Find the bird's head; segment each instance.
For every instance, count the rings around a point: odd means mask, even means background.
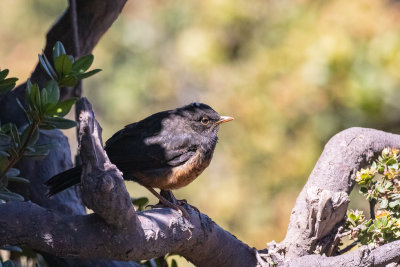
[[[223,116],[219,115],[216,111],[209,106],[205,104],[201,103],[192,103],[183,107],[176,109],[174,113],[184,119],[186,127],[199,134],[208,136],[217,134],[220,125],[226,122],[233,120],[233,117]]]

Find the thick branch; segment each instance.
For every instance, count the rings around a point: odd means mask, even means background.
[[[103,148],[101,137],[101,128],[96,120],[90,104],[85,97],[77,101],[77,109],[81,110],[79,117],[79,132],[80,154],[83,160],[82,185],[83,192],[82,196],[85,204],[109,223],[120,227],[130,225],[136,221],[135,210],[131,202],[131,199],[126,189],[121,172],[109,161],[108,157]]]
[[[138,213],[138,220],[141,224],[136,227],[131,227],[127,230],[118,229],[108,224],[96,214],[80,216],[64,216],[42,208],[33,203],[17,203],[13,202],[1,205],[0,212],[0,246],[5,244],[26,245],[35,249],[63,257],[96,258],[103,258],[121,260],[138,260],[161,256],[167,253],[177,253],[192,261],[197,266],[257,266],[256,252],[217,225],[206,216],[193,211],[190,214],[190,221],[184,220],[182,216],[174,210],[168,208],[158,209]]]
[[[374,266],[377,267],[382,266],[386,266],[390,263],[397,262],[400,260],[400,239],[399,241],[395,241],[377,248],[371,250],[366,246],[361,247],[355,251],[353,251],[343,255],[332,257],[327,257],[319,255],[309,255],[294,259],[286,264],[286,266],[306,267],[310,266],[331,267],[329,266],[346,267],[351,267],[355,266],[364,267]]]
[[[288,231],[285,240],[279,245],[284,250],[287,257],[293,257],[306,255],[318,250],[319,243],[328,243],[332,242],[337,232],[337,228],[344,217],[347,205],[346,195],[350,193],[354,185],[356,172],[361,168],[371,163],[375,156],[379,153],[386,147],[400,147],[400,136],[372,129],[356,128],[350,128],[335,135],[326,145],[324,150],[297,200],[291,216]],[[326,214],[330,217],[323,216],[317,217],[318,211],[326,212],[326,203],[333,208]],[[323,194],[326,201],[319,201],[317,205],[313,205],[316,194],[322,197],[322,192],[327,192]],[[327,218],[335,218],[333,221]],[[325,252],[323,249],[318,252]],[[338,194],[342,194],[341,198]]]

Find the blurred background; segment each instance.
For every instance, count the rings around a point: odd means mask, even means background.
[[[84,82],[84,94],[92,103],[106,139],[125,125],[143,118],[155,112],[180,106],[196,101],[207,103],[221,114],[235,117],[234,121],[221,127],[218,144],[211,164],[198,179],[188,186],[175,192],[176,198],[184,198],[223,227],[251,246],[262,248],[271,240],[281,241],[284,237],[291,211],[297,196],[308,177],[325,144],[335,133],[352,126],[370,127],[398,133],[400,128],[399,106],[400,82],[400,6],[398,1],[369,0],[337,0],[327,1],[307,0],[287,1],[209,0],[205,1],[185,0],[142,1],[129,0],[119,18],[96,47],[93,67],[104,71]],[[0,68],[10,68],[10,74],[19,78],[22,83],[28,78],[44,45],[46,32],[67,6],[67,0],[2,0],[0,11]],[[148,196],[153,204],[157,201],[143,188],[128,182],[128,187],[133,197]],[[69,134],[71,142],[75,140],[73,129]]]

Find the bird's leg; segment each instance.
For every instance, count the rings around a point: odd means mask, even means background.
[[[176,199],[171,190],[162,190],[161,188],[160,193],[161,197],[162,196],[169,201],[174,204],[178,204],[179,206],[179,200]]]
[[[174,209],[181,212],[186,219],[189,219],[189,215],[187,211],[181,206],[180,206],[175,203],[171,202],[168,200],[163,196],[158,193],[151,187],[146,186],[147,189],[155,196],[156,196],[163,205]],[[172,191],[171,194],[173,197],[173,198],[176,202],[176,199],[172,194]]]
[[[171,190],[162,190],[161,188],[160,195],[162,196],[168,200],[172,203],[177,205],[181,205],[185,204],[188,205],[198,212],[200,211],[194,206],[189,204],[188,203],[186,199],[184,199],[180,200],[176,199]]]

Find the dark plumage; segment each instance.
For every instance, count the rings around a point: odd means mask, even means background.
[[[154,193],[151,188],[159,188],[163,190],[177,189],[190,183],[209,165],[218,139],[217,135],[220,124],[231,120],[234,118],[221,116],[208,105],[199,103],[193,103],[183,107],[154,114],[138,122],[130,124],[113,135],[106,143],[105,149],[110,160],[114,164],[123,172],[124,179],[135,181],[144,186]],[[51,196],[67,188],[80,182],[81,165],[52,177],[46,184],[49,188],[48,196]]]

